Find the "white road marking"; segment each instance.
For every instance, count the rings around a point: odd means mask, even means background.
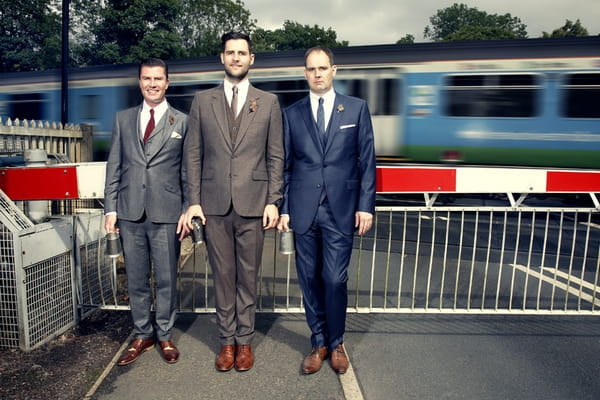
[[[357,379],[351,362],[350,361],[350,356],[347,350],[344,346],[349,361],[349,365],[347,371],[343,374],[339,374],[339,378],[344,394],[345,400],[363,400],[364,398]]]
[[[513,264],[508,264],[518,270],[535,277],[566,291],[576,296],[580,296],[582,300],[592,303],[596,306],[600,306],[600,299],[586,293],[580,292],[580,288],[565,284],[554,279],[554,277],[549,277],[540,273],[533,269],[523,265]],[[578,277],[570,276],[570,283],[577,283],[577,285],[585,287],[592,290],[594,289],[594,285],[586,281],[581,285],[581,281]],[[566,275],[568,279],[568,275],[558,270],[557,276],[560,275],[563,279]],[[541,268],[544,270],[548,270],[550,268]],[[554,269],[552,269],[552,274],[554,274]]]

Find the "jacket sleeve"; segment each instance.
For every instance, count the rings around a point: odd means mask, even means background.
[[[374,147],[374,137],[371,118],[366,102],[363,102],[360,112],[360,124],[358,138],[360,189],[358,205],[357,211],[362,211],[375,214],[376,162]]]
[[[119,119],[119,113],[117,113],[114,124],[112,134],[110,152],[107,160],[104,190],[104,208],[105,214],[111,212],[117,212],[117,202],[121,176],[121,137]]]
[[[283,177],[284,154],[283,141],[283,136],[282,115],[280,106],[276,96],[273,96],[273,103],[271,107],[268,137],[267,142],[267,166],[269,177],[269,181],[267,199],[267,204],[273,204],[280,205],[282,197]]]

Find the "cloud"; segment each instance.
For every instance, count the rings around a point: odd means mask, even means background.
[[[509,14],[520,19],[526,25],[530,37],[540,37],[543,31],[549,32],[563,25],[566,19],[573,21],[579,19],[584,27],[588,29],[589,33],[595,35],[600,33],[600,6],[590,6],[594,2],[587,0],[571,0],[567,2],[550,2],[546,0],[506,0],[502,2],[494,2],[487,0],[452,1],[444,0],[308,0],[301,1],[280,0],[274,8],[272,0],[244,0],[245,6],[257,21],[258,26],[270,30],[281,28],[286,19],[305,25],[318,25],[324,28],[332,28],[337,34],[338,40],[348,40],[350,45],[381,44],[393,43],[408,34],[414,35],[416,41],[424,41],[423,30],[430,23],[429,18],[439,10],[449,7],[456,3],[463,3],[470,7],[475,7],[490,14]]]

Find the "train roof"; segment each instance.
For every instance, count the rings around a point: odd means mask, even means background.
[[[600,35],[583,37],[539,39],[490,40],[446,42],[428,42],[408,44],[393,44],[354,46],[333,48],[336,65],[390,63],[406,63],[445,60],[466,60],[515,58],[519,59],[563,57],[591,57],[600,55]],[[137,64],[115,64],[73,68],[69,70],[69,79],[114,78],[129,78],[137,74]],[[257,53],[254,68],[294,67],[303,65],[305,50],[292,50],[279,52]],[[169,73],[197,72],[221,70],[222,68],[218,55],[196,58],[169,60]],[[20,83],[35,83],[60,80],[62,71],[57,70],[10,73],[0,75],[0,85]]]

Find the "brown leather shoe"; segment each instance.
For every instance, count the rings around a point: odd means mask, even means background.
[[[321,347],[317,348],[313,348],[310,354],[305,357],[302,364],[302,374],[311,374],[319,371],[322,365],[323,360],[327,359],[328,355],[328,351],[326,347]]]
[[[246,371],[252,368],[254,361],[254,357],[252,352],[251,345],[236,345],[235,362],[235,366],[236,370],[241,372]]]
[[[136,339],[132,341],[130,346],[122,355],[118,360],[117,365],[122,366],[129,364],[137,360],[138,357],[144,352],[152,349],[155,343],[154,339],[149,339],[145,340],[141,339]]]
[[[234,357],[235,345],[222,345],[220,352],[216,359],[215,364],[217,371],[228,371],[232,369],[234,364]]]
[[[164,361],[171,364],[178,362],[179,354],[178,350],[171,340],[168,341],[159,341],[159,345],[161,350]]]
[[[339,344],[331,353],[331,366],[338,374],[343,374],[347,371],[349,363],[343,345]]]

